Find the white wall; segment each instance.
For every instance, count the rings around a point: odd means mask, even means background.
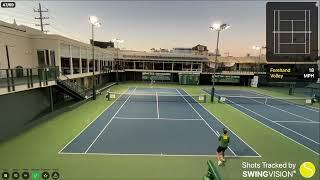
[[[5,46],[7,45],[8,47],[10,63],[11,68],[15,68],[17,66],[21,66],[25,68],[28,68],[33,67],[36,65],[37,61],[34,60],[35,55],[33,51],[33,47],[31,39],[18,33],[4,33],[0,28],[0,41],[1,39],[0,47],[1,45],[0,51],[1,55],[0,56],[0,63],[1,67],[0,68],[8,68],[6,53]]]

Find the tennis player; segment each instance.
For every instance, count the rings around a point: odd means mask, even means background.
[[[230,143],[230,138],[227,133],[228,133],[226,128],[223,128],[223,134],[220,135],[218,139],[219,141],[219,145],[217,149],[217,153],[218,165],[221,165],[224,161],[225,163],[224,153],[225,151],[228,147],[229,141]]]

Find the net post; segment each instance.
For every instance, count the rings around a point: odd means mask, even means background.
[[[206,94],[204,94],[204,103],[206,103]]]
[[[212,86],[211,93],[211,102],[214,102],[215,88],[216,87]]]
[[[106,96],[107,100],[110,101],[110,93],[111,92],[107,91]]]

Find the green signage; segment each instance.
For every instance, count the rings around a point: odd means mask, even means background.
[[[162,81],[170,81],[171,79],[171,74],[169,73],[155,73],[143,72],[142,75],[142,80],[149,81],[149,80]]]
[[[215,82],[226,83],[240,83],[240,76],[223,75],[222,75],[216,75],[215,80]]]

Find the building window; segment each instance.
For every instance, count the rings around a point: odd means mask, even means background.
[[[191,63],[184,63],[183,66],[183,71],[191,71]]]
[[[153,70],[153,63],[151,62],[145,62],[144,67],[145,70]]]
[[[93,60],[90,60],[89,63],[89,72],[93,72]]]
[[[69,58],[61,57],[61,66],[62,74],[66,75],[67,74],[71,74],[70,65],[70,60]]]
[[[95,60],[95,71],[98,71],[98,60]]]
[[[80,59],[78,58],[72,58],[73,66],[73,73],[76,74],[80,73],[80,61],[79,63]]]
[[[82,73],[87,73],[88,72],[87,65],[87,59],[83,59],[81,60],[82,66]]]
[[[56,66],[55,61],[55,51],[51,50],[50,51],[50,58],[51,64],[49,65],[53,66]]]
[[[164,70],[168,71],[172,71],[172,63],[164,63]]]
[[[135,62],[136,69],[143,69],[143,62]]]
[[[38,59],[38,63],[39,67],[43,67],[46,66],[45,55],[45,51],[43,50],[37,50]]]
[[[156,62],[155,64],[154,62],[154,69],[157,70],[163,70],[163,63]]]
[[[174,63],[173,70],[178,71],[182,71],[182,63]]]

